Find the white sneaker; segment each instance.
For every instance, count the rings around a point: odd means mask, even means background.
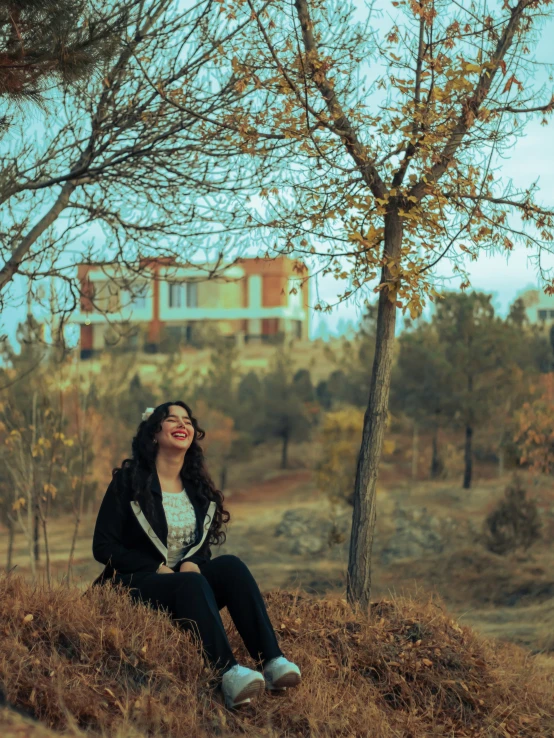
[[[263,692],[264,686],[264,677],[258,672],[238,664],[224,673],[221,684],[226,706],[232,708],[245,704],[250,703],[251,699],[257,697]]]
[[[289,661],[283,656],[279,656],[267,663],[263,671],[267,689],[273,690],[283,690],[289,687],[295,687],[301,682],[301,672],[297,665]]]

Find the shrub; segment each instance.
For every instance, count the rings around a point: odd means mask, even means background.
[[[541,537],[541,523],[537,506],[534,500],[526,499],[526,491],[519,478],[515,476],[512,484],[506,487],[504,497],[490,513],[484,521],[484,541],[488,550],[503,556],[520,548],[526,550]]]

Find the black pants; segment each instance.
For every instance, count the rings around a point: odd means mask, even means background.
[[[222,555],[200,565],[200,574],[193,572],[179,572],[171,574],[153,574],[141,580],[139,584],[130,590],[133,599],[144,602],[152,607],[167,609],[173,618],[185,629],[191,628],[199,634],[207,660],[221,674],[237,663],[232,652],[220,615],[219,610],[226,606],[237,629],[251,657],[256,661],[261,660],[263,664],[275,657],[282,655],[261,594],[257,584],[249,569],[238,557],[231,555]]]

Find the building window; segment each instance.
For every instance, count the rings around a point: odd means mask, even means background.
[[[171,283],[169,286],[169,308],[178,308],[183,307],[183,285]]]
[[[192,308],[196,308],[198,305],[197,283],[191,282],[186,284],[186,306]]]
[[[169,283],[169,308],[178,308],[187,307],[192,308],[197,307],[198,303],[197,292],[197,283]]]
[[[548,313],[548,311],[546,310],[539,310],[538,313],[538,318],[543,321],[546,320]]]
[[[94,286],[94,305],[99,311],[108,313],[117,312],[120,308],[120,296],[118,287],[111,282],[105,281],[98,281]]]

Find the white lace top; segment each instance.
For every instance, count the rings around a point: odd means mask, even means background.
[[[180,493],[167,493],[162,490],[163,504],[168,526],[168,537],[167,541],[168,551],[168,558],[167,565],[171,567],[175,565],[181,557],[184,547],[195,539],[196,525],[196,518],[194,508],[184,488]]]

